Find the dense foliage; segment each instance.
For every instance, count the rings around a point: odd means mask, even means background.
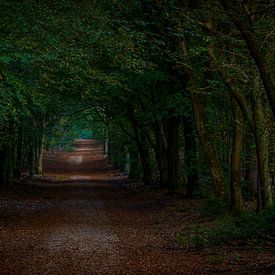
[[[0,72],[0,176],[3,183],[12,178],[21,176],[23,170],[28,168],[30,176],[42,172],[43,149],[68,147],[68,141],[78,137],[94,137],[104,140],[106,153],[116,166],[128,173],[130,180],[143,180],[145,185],[157,184],[173,195],[178,189],[184,189],[187,197],[214,196],[237,214],[243,210],[243,199],[256,197],[258,210],[272,206],[272,185],[274,181],[274,80],[272,76],[274,35],[272,18],[274,9],[272,1],[213,1],[166,1],[162,0],[108,1],[84,0],[54,1],[1,1]],[[68,130],[71,136],[63,139]]]

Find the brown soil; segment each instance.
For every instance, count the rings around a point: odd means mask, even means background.
[[[76,151],[69,153],[45,154],[45,176],[24,184],[16,185],[1,189],[0,204],[0,274],[221,274],[272,274],[274,266],[274,254],[264,247],[257,249],[240,244],[204,250],[182,250],[175,240],[175,235],[184,230],[188,224],[201,218],[195,209],[198,202],[185,200],[178,200],[167,197],[161,192],[145,192],[136,194],[121,188],[125,183],[126,179],[115,170],[103,155],[101,146],[87,141],[76,141]]]

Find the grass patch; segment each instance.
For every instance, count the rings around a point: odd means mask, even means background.
[[[215,264],[219,264],[224,262],[225,258],[224,256],[218,255],[213,255],[211,256],[207,259],[207,263],[210,264],[214,265]]]
[[[265,239],[275,242],[275,207],[274,207],[259,214],[248,212],[239,217],[233,217],[228,215],[223,217],[219,217],[210,223],[206,224],[196,224],[189,227],[188,231],[177,235],[176,238],[179,243],[185,248],[192,247],[196,248],[216,246],[228,243],[237,240]]]

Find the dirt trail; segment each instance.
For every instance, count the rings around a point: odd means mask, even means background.
[[[2,191],[0,198],[0,274],[189,274],[206,274],[224,271],[228,274],[250,274],[253,269],[253,264],[248,269],[246,251],[238,251],[238,264],[232,260],[236,249],[225,251],[233,255],[230,259],[231,265],[227,262],[216,264],[209,264],[208,257],[204,252],[185,251],[180,249],[174,239],[176,233],[183,229],[187,222],[197,217],[190,202],[182,202],[180,211],[175,203],[164,195],[138,194],[127,192],[119,186],[126,180],[111,165],[103,156],[101,146],[87,141],[76,141],[76,150],[71,153],[46,154],[45,161],[45,174],[53,180],[38,181]],[[260,256],[256,253],[248,255],[255,261]]]

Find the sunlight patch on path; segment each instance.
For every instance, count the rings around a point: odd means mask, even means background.
[[[75,180],[88,180],[92,178],[89,176],[78,175],[74,175],[67,178],[70,178],[68,179]]]
[[[68,160],[66,161],[69,162],[70,164],[74,164],[79,165],[83,162],[83,156],[81,155],[77,155],[75,156],[70,156]]]
[[[101,228],[92,228],[84,225],[78,226],[69,226],[64,228],[60,228],[55,231],[48,237],[47,243],[47,247],[51,252],[58,251],[69,251],[77,253],[92,254],[95,252],[105,251],[105,252],[112,249],[115,242],[117,242],[117,238],[115,234],[108,230]]]

